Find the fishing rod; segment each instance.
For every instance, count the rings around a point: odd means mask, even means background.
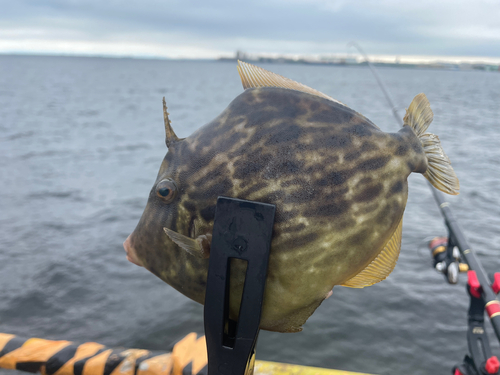
[[[456,284],[458,280],[458,273],[467,271],[468,275],[467,291],[470,297],[470,303],[468,315],[468,330],[467,337],[470,356],[466,355],[462,363],[453,368],[453,375],[470,375],[499,374],[500,363],[496,356],[492,355],[488,338],[484,329],[484,313],[487,312],[497,338],[500,343],[500,303],[496,296],[500,291],[500,273],[495,273],[492,282],[486,273],[475,253],[468,243],[458,222],[455,218],[449,204],[445,199],[442,193],[428,183],[430,188],[444,218],[445,224],[448,230],[448,237],[434,238],[429,244],[433,258],[434,267],[445,275],[446,280],[451,284]],[[350,42],[347,46],[353,46],[361,53],[375,77],[399,125],[402,124],[400,115],[389,93],[375,68],[362,48],[355,42]]]

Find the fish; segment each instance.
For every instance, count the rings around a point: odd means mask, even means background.
[[[386,133],[365,117],[339,101],[309,87],[256,66],[239,61],[237,67],[244,89],[221,114],[186,138],[178,138],[173,129],[163,97],[163,108],[167,153],[162,162],[143,214],[134,230],[123,244],[129,261],[145,268],[195,302],[204,303],[212,233],[217,197],[223,196],[274,204],[276,209],[260,327],[266,330],[282,332],[297,332],[323,301],[331,295],[333,286],[363,288],[385,279],[394,269],[401,249],[402,221],[408,194],[407,178],[411,172],[421,173],[439,190],[454,195],[459,194],[459,181],[436,135],[425,132],[434,117],[425,93],[416,95],[406,111],[403,127],[397,133]],[[230,317],[237,317],[245,276],[244,261],[231,263]]]

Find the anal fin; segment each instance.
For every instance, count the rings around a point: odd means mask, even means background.
[[[362,271],[352,278],[346,281],[342,286],[354,288],[361,288],[375,284],[385,279],[393,270],[397,262],[401,248],[402,226],[403,219],[402,217],[396,229],[391,237],[377,257],[365,268]]]

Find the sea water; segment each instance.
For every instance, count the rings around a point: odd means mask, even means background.
[[[203,334],[203,309],[145,270],[126,261],[122,244],[139,220],[166,149],[165,145],[161,98],[165,95],[174,129],[183,138],[218,115],[242,90],[235,62],[150,60],[64,57],[0,56],[0,332],[29,337],[70,340],[77,342],[94,341],[111,346],[168,350],[172,343],[193,331]],[[466,336],[468,299],[465,289],[466,275],[461,275],[458,285],[450,285],[432,267],[426,243],[432,236],[446,235],[445,225],[424,178],[415,174],[409,177],[409,198],[404,217],[402,251],[396,268],[387,280],[366,289],[333,288],[333,295],[320,306],[300,333],[284,334],[262,331],[256,348],[259,359],[379,374],[448,374],[467,352]],[[461,195],[449,199],[451,207],[487,272],[500,272],[500,72],[380,68],[379,73],[394,98],[401,117],[414,96],[422,91],[427,95],[435,115],[429,131],[438,135],[460,178]],[[261,64],[261,66],[328,94],[368,117],[384,131],[395,132],[400,128],[368,67]],[[496,356],[500,354],[492,329],[488,329]],[[1,375],[14,373],[7,370],[0,370]]]

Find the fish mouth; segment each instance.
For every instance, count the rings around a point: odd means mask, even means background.
[[[124,241],[123,246],[125,251],[127,255],[126,257],[128,261],[139,266],[143,267],[142,263],[139,259],[135,250],[132,244],[131,238],[132,234],[127,237],[128,238]]]

